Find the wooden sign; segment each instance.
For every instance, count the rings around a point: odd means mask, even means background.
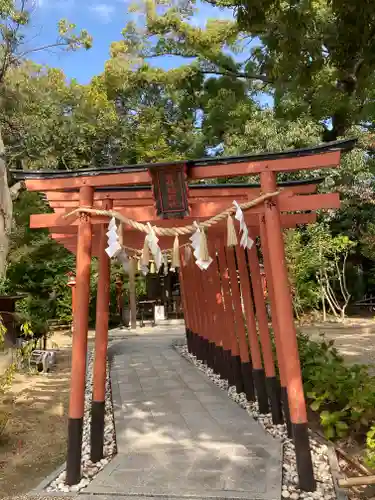
[[[187,190],[187,186],[185,178],[185,165],[172,165],[170,166],[150,168],[150,173],[152,177],[154,197],[156,203],[157,215],[164,219],[173,218],[182,218],[189,215],[189,211]]]

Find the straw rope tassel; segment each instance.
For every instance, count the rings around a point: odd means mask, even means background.
[[[200,228],[200,242],[199,253],[199,257],[201,261],[205,262],[209,261],[209,256],[206,233],[203,228]]]
[[[238,240],[235,228],[233,219],[231,215],[228,215],[227,222],[227,246],[230,247],[236,246],[238,244]]]
[[[123,246],[124,241],[123,236],[124,226],[122,222],[120,222],[119,227],[118,225],[117,231],[119,239],[119,244],[120,244],[122,248]]]
[[[149,244],[148,246],[147,235],[144,242],[143,252],[142,250],[141,264],[144,266],[148,266],[149,265],[150,257]]]
[[[174,240],[172,255],[172,260],[171,267],[174,268],[178,268],[180,267],[180,263],[179,244],[179,239],[177,235],[176,236]]]

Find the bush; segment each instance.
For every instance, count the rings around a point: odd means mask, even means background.
[[[321,424],[328,439],[333,439],[343,437],[351,431],[358,434],[363,435],[368,431],[375,419],[375,377],[369,375],[367,366],[358,364],[350,366],[345,365],[343,358],[334,347],[333,341],[327,342],[322,335],[322,340],[318,342],[310,340],[308,335],[298,333],[298,341],[304,387],[310,407],[314,411],[319,412]]]
[[[375,425],[373,425],[367,433],[366,438],[366,448],[365,463],[371,468],[375,468]]]

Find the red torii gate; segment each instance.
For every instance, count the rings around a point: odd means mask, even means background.
[[[306,409],[302,383],[292,304],[287,275],[282,229],[314,221],[316,209],[340,208],[339,196],[335,193],[316,194],[318,180],[277,183],[277,173],[309,169],[333,168],[339,165],[341,152],[354,147],[355,139],[330,143],[308,149],[226,158],[212,158],[192,161],[75,171],[12,172],[16,179],[25,179],[27,190],[43,192],[54,213],[31,215],[30,228],[48,228],[51,236],[76,255],[76,282],[71,384],[69,412],[67,466],[67,484],[79,483],[81,476],[81,456],[87,345],[90,267],[92,255],[99,258],[99,275],[97,303],[91,434],[91,459],[96,462],[103,458],[104,413],[108,327],[110,260],[106,253],[108,216],[98,216],[81,212],[78,217],[66,217],[73,209],[84,208],[112,209],[133,220],[153,223],[159,227],[182,227],[195,221],[203,221],[230,207],[234,199],[242,203],[279,190],[280,194],[246,211],[245,218],[251,237],[260,236],[264,267],[267,279],[280,382],[277,378],[256,247],[246,250],[226,247],[223,235],[225,231],[224,224],[219,224],[208,230],[209,249],[213,262],[207,271],[202,271],[181,252],[180,276],[189,350],[236,386],[237,390],[245,392],[249,400],[257,400],[262,414],[271,410],[274,424],[285,423],[295,445],[300,488],[310,491],[316,489],[309,445]],[[158,213],[162,212],[162,184],[156,185],[155,176],[170,169],[183,170],[186,181],[194,181],[260,174],[260,185],[239,184],[190,184],[186,192],[186,213],[172,218],[159,218]],[[145,237],[131,228],[123,228],[123,246],[142,249]],[[173,246],[173,237],[161,237],[159,245],[163,250]],[[181,245],[189,241],[186,237],[180,237]]]

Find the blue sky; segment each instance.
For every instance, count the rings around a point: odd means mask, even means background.
[[[94,44],[92,49],[88,51],[79,51],[75,53],[65,53],[57,50],[40,52],[34,55],[33,59],[39,63],[61,68],[68,78],[75,78],[81,83],[88,83],[93,76],[103,71],[104,65],[109,58],[109,49],[111,42],[121,39],[121,31],[125,25],[131,18],[128,9],[129,3],[123,0],[36,0],[36,7],[32,17],[32,23],[29,46],[37,46],[47,44],[56,40],[56,26],[59,19],[66,18],[70,21],[76,23],[77,27],[87,29],[94,39]],[[193,22],[203,26],[208,18],[232,18],[232,11],[216,9],[207,4],[199,4],[199,10]],[[166,69],[182,62],[174,58],[164,58],[156,63]]]

